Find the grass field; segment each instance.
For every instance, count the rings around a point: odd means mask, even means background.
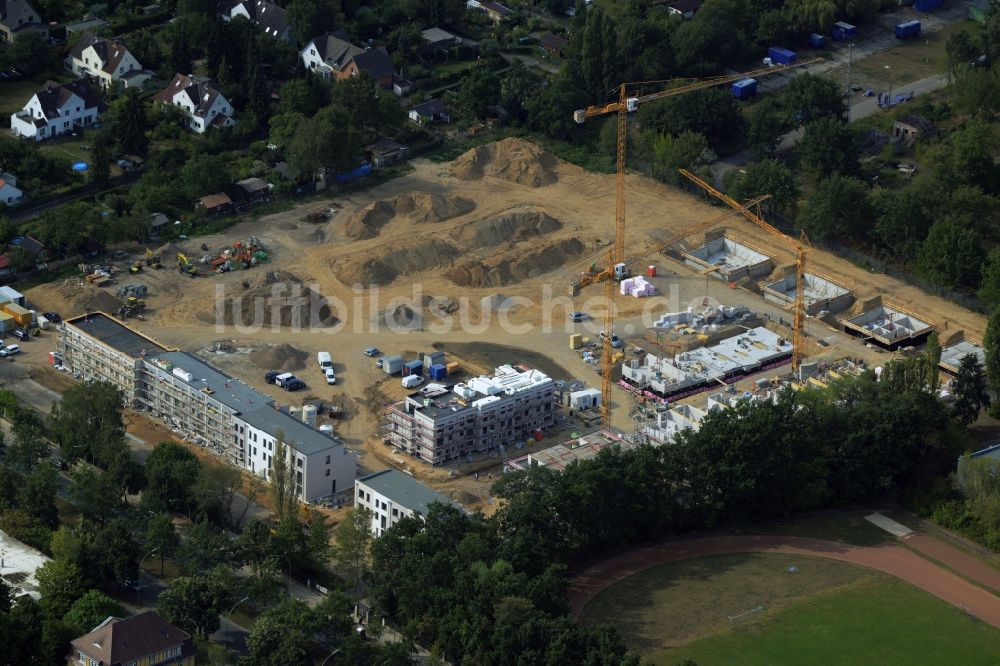
[[[893,536],[863,518],[871,513],[870,509],[859,511],[847,511],[795,519],[772,524],[756,525],[746,530],[745,533],[779,535],[823,539],[847,543],[860,546],[872,546],[896,540]],[[896,517],[905,523],[909,523],[908,517]]]
[[[649,655],[656,664],[671,665],[685,659],[692,659],[700,664],[797,664],[905,664],[909,666],[960,664],[964,666],[996,664],[1000,661],[1000,631],[968,617],[951,606],[899,580],[881,575],[874,575],[848,587],[818,596],[749,624],[695,641],[681,647]]]
[[[33,80],[28,79],[15,82],[4,82],[0,83],[0,115],[5,119],[9,119],[10,114],[20,111],[32,96],[41,88],[42,84]]]
[[[763,605],[770,616],[783,608],[821,593],[872,578],[875,574],[866,568],[826,559],[780,554],[746,553],[699,558],[651,568],[627,578],[598,594],[584,609],[581,620],[585,625],[613,624],[619,627],[627,646],[644,654],[650,654],[712,632],[728,631],[729,623],[727,617]],[[793,566],[799,570],[795,573],[788,571]]]

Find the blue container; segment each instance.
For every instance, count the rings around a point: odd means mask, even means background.
[[[797,57],[796,53],[787,49],[780,47],[770,47],[768,50],[768,56],[772,61],[774,63],[786,65],[794,63],[796,61]]]
[[[840,40],[857,37],[857,29],[854,25],[841,21],[834,24],[832,35],[835,40]]]
[[[918,20],[913,20],[902,23],[896,25],[894,30],[896,38],[901,40],[919,36],[921,29],[921,22]]]
[[[810,35],[809,39],[809,43],[812,48],[820,49],[825,47],[826,40],[825,36],[816,33]]]
[[[752,78],[748,78],[732,83],[732,94],[737,99],[749,99],[755,96],[757,89],[757,81]]]
[[[943,0],[914,0],[913,6],[916,11],[925,12],[930,11],[939,7],[943,4]]]
[[[430,376],[432,380],[445,380],[447,377],[447,369],[445,365],[441,364],[433,364],[430,368]]]
[[[406,376],[413,375],[422,376],[423,364],[421,360],[414,360],[403,364],[402,370],[402,376]]]

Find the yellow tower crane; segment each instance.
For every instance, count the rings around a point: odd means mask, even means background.
[[[780,238],[794,249],[796,256],[796,290],[793,308],[792,355],[792,368],[794,373],[798,374],[805,351],[805,334],[804,330],[805,308],[805,275],[810,247],[804,231],[798,240],[788,236],[750,210],[750,205],[744,205],[716,189],[687,170],[681,168],[680,173],[710,195],[718,199],[743,216],[767,232]]]
[[[605,309],[602,362],[602,424],[606,427],[610,426],[611,370],[614,290],[610,280],[623,280],[629,274],[625,259],[625,172],[627,145],[627,114],[638,110],[641,104],[733,82],[747,78],[758,78],[822,61],[822,58],[812,58],[785,65],[776,65],[738,74],[702,79],[681,79],[635,83],[623,83],[617,87],[618,100],[604,105],[597,105],[574,111],[573,117],[577,123],[582,124],[588,119],[613,113],[617,114],[615,233],[613,244],[609,250],[606,268],[600,272],[591,272],[589,281],[577,283],[581,287],[596,281],[605,281]],[[645,95],[633,94],[643,85],[664,85],[672,87]]]

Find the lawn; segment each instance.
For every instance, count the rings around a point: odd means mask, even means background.
[[[73,163],[80,161],[90,164],[92,160],[91,150],[83,150],[82,145],[91,148],[92,138],[84,137],[53,138],[40,142],[39,147],[42,153],[54,158]]]
[[[700,664],[903,664],[911,666],[950,664],[975,665],[997,664],[1000,653],[1000,631],[963,614],[953,607],[897,579],[877,575],[846,588],[822,595],[769,615],[764,619],[651,656],[656,664],[670,665],[689,658]]]
[[[618,627],[627,646],[643,654],[650,654],[711,633],[728,631],[729,617],[762,605],[769,617],[792,604],[803,601],[821,593],[872,578],[875,574],[868,569],[833,560],[781,554],[745,553],[700,558],[654,567],[629,577],[598,594],[584,609],[580,621],[586,625],[613,624]],[[702,663],[725,663],[708,660]]]
[[[33,80],[28,79],[15,82],[0,82],[0,115],[7,120],[12,113],[20,111],[29,100],[42,86],[42,84]],[[9,121],[6,126],[9,127]]]
[[[893,536],[864,519],[864,516],[870,514],[871,510],[861,510],[832,513],[749,527],[742,533],[753,534],[769,534],[822,539],[847,543],[862,546],[872,546],[895,540]]]

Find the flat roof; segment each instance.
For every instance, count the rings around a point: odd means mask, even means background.
[[[976,356],[981,364],[985,364],[985,352],[982,347],[974,343],[964,340],[955,344],[942,349],[940,364],[957,370],[963,357],[969,354]]]
[[[82,315],[66,320],[66,324],[133,358],[142,358],[144,354],[157,354],[171,350],[139,332],[125,325],[107,313],[101,312],[96,312]]]
[[[373,491],[387,498],[396,504],[426,516],[431,504],[437,502],[460,507],[456,502],[424,485],[403,472],[393,469],[388,469],[368,475],[357,480],[356,484],[363,484]]]
[[[236,412],[243,413],[274,403],[271,398],[257,391],[240,380],[235,379],[191,354],[183,351],[172,351],[156,354],[154,358],[145,359],[154,364],[157,359],[169,363],[174,367],[189,372],[192,376],[191,382],[171,372],[172,376],[184,383],[200,391],[207,389],[212,397]]]
[[[288,446],[305,455],[313,455],[332,448],[343,447],[343,443],[340,439],[330,437],[300,420],[270,406],[261,406],[252,411],[241,413],[239,417],[255,428],[265,431],[274,436],[280,430],[283,436],[283,440]]]
[[[36,570],[51,559],[46,555],[14,538],[0,530],[0,551],[3,555],[0,567],[0,574],[15,590],[14,596],[18,596],[17,589],[37,600],[39,599],[38,582],[35,576]]]

